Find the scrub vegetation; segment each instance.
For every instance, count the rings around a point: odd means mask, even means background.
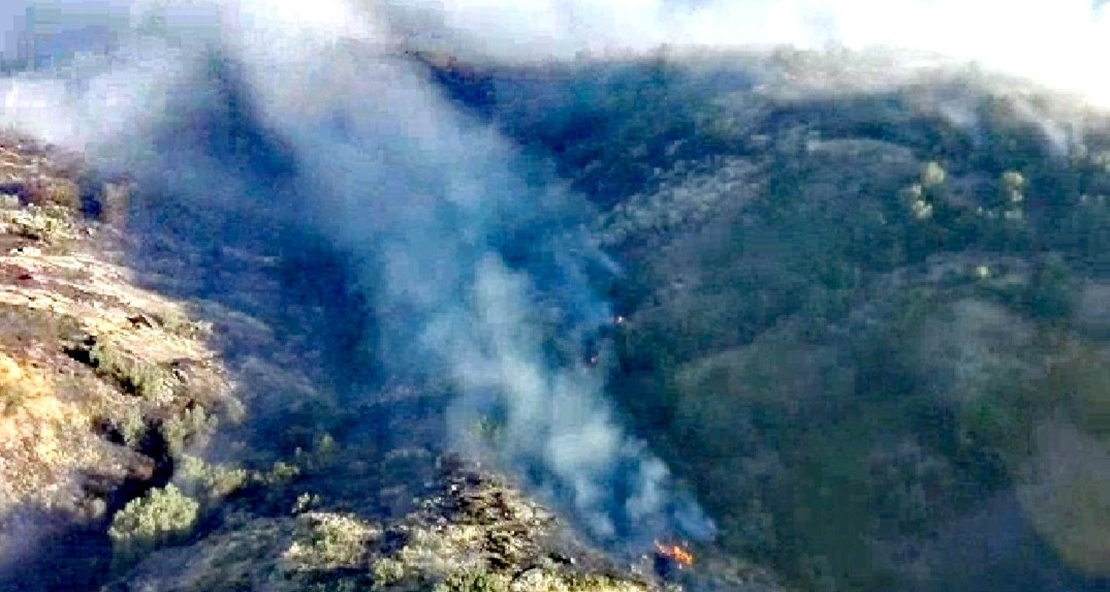
[[[1051,582],[1096,582],[1109,576],[1110,422],[1110,117],[1068,98],[973,69],[924,69],[893,77],[873,56],[780,51],[765,54],[660,52],[644,59],[589,59],[546,65],[469,64],[434,54],[407,54],[455,103],[509,138],[532,165],[527,182],[564,184],[583,194],[588,244],[612,259],[613,268],[590,279],[620,315],[579,353],[553,335],[563,361],[584,357],[582,372],[605,372],[617,411],[707,509],[719,528],[715,539],[693,542],[694,565],[675,571],[651,547],[600,551],[575,533],[576,523],[526,495],[495,466],[445,454],[441,420],[450,413],[450,387],[435,377],[406,384],[376,365],[375,331],[392,311],[374,310],[373,289],[352,270],[366,264],[318,233],[260,208],[245,232],[234,206],[180,212],[156,193],[130,195],[126,180],[102,180],[81,166],[15,136],[0,145],[0,325],[0,526],[33,512],[52,512],[110,542],[110,549],[70,565],[111,590],[433,590],[437,592],[697,590],[1005,590],[1014,580],[1048,589]],[[281,152],[232,112],[210,124],[235,142],[229,160],[272,181],[294,165],[263,154]],[[493,412],[469,429],[478,441],[503,439],[505,428]]]
[[[774,566],[805,590],[874,590],[980,581],[1025,568],[1049,580],[1071,570],[1093,578],[1106,575],[1094,523],[1078,535],[1059,504],[1089,518],[1110,499],[1110,488],[1083,480],[1083,494],[1068,494],[1073,479],[1044,470],[1062,450],[1045,435],[1068,425],[1076,466],[1095,466],[1110,448],[1098,409],[1110,399],[1101,376],[1107,349],[1107,266],[1110,118],[1073,100],[977,71],[929,70],[895,81],[868,69],[867,55],[844,61],[829,55],[784,50],[766,57],[666,55],[634,62],[556,66],[541,74],[493,68],[450,79],[455,99],[484,113],[504,132],[548,156],[597,206],[595,237],[625,270],[607,286],[624,320],[611,338],[617,353],[610,387],[641,432],[693,486],[722,526],[721,541],[732,553]],[[957,558],[943,548],[953,540],[987,541],[1002,533],[968,532],[966,524],[1017,494],[1023,545],[1042,544],[1067,560],[1009,554],[989,569],[973,551]],[[488,88],[477,102],[468,84]]]

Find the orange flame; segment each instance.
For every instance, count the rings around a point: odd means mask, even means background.
[[[682,567],[691,566],[694,562],[694,557],[691,552],[679,545],[665,545],[656,540],[654,543],[656,552],[675,561]]]

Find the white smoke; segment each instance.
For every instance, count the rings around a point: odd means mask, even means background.
[[[929,51],[1017,74],[1110,100],[1110,93],[1099,63],[1110,51],[1110,9],[1104,1],[1076,0],[1013,2],[990,0],[689,0],[354,0],[350,3],[230,2],[222,13],[244,31],[253,27],[252,22],[268,19],[310,27],[326,25],[335,33],[363,21],[352,14],[406,15],[410,35],[428,43],[456,43],[455,51],[485,53],[503,59],[573,57],[577,52],[627,49],[646,50],[661,44],[740,47],[786,45],[817,49],[834,45],[857,49],[880,46]],[[0,59],[9,60],[21,53],[73,50],[93,51],[111,45],[131,29],[156,30],[178,40],[191,38],[213,24],[203,13],[211,13],[216,3],[193,0],[59,0],[54,2],[11,0],[0,6]],[[242,20],[233,16],[240,10],[247,14]]]
[[[266,120],[292,142],[321,223],[348,247],[373,252],[378,264],[369,274],[379,280],[374,288],[381,322],[381,350],[389,353],[388,365],[402,371],[447,375],[467,401],[492,394],[506,411],[504,436],[498,447],[509,463],[543,467],[547,484],[565,493],[596,535],[611,538],[636,523],[638,530],[668,510],[667,474],[656,461],[617,427],[603,398],[604,383],[599,373],[553,365],[543,356],[539,276],[558,276],[570,323],[608,318],[606,304],[596,299],[574,267],[582,262],[559,260],[537,262],[513,272],[497,253],[497,244],[515,218],[553,208],[552,219],[569,196],[527,185],[517,174],[519,159],[510,145],[493,132],[455,112],[419,75],[399,62],[361,53],[358,45],[305,52],[317,42],[310,34],[271,54],[268,45],[243,51],[253,90],[260,98]],[[630,482],[619,493],[616,482]],[[570,242],[550,248],[570,248]]]
[[[408,0],[401,2],[385,0],[385,4],[421,27],[418,37],[462,53],[476,53],[501,59],[572,58],[580,52],[597,53],[650,50],[664,44],[674,47],[791,47],[820,50],[839,46],[855,50],[882,48],[928,52],[978,64],[984,68],[1029,78],[1064,91],[1080,93],[1103,107],[1110,107],[1110,81],[1102,74],[1104,57],[1110,54],[1110,10],[1105,3],[1077,0],[1010,2],[1003,0],[620,0]]]
[[[575,229],[551,224],[530,248],[530,259],[513,267],[498,254],[518,220],[559,219],[584,204],[560,190],[536,186],[522,177],[526,164],[507,140],[455,110],[423,73],[400,57],[388,23],[370,8],[338,0],[311,3],[241,0],[237,2],[134,3],[126,7],[127,26],[110,31],[116,45],[111,51],[73,56],[66,44],[53,42],[37,55],[50,63],[37,71],[6,80],[2,121],[56,143],[83,150],[99,165],[153,175],[180,197],[204,204],[214,199],[264,205],[267,199],[186,145],[176,146],[164,131],[205,124],[199,113],[221,99],[208,74],[213,60],[229,63],[255,110],[256,124],[279,135],[296,159],[297,177],[280,191],[297,196],[298,215],[362,258],[364,281],[375,300],[381,350],[389,371],[450,378],[464,408],[491,395],[505,411],[505,436],[496,446],[506,462],[539,474],[538,483],[569,502],[598,537],[650,536],[673,527],[671,515],[679,512],[690,535],[705,535],[713,529],[692,505],[671,495],[667,468],[619,428],[605,400],[601,369],[586,373],[574,362],[562,366],[545,356],[542,319],[551,302],[558,306],[561,326],[570,334],[592,329],[610,316],[606,304],[595,296],[580,267],[588,263],[567,254]],[[63,39],[93,4],[70,1],[74,18],[51,29]],[[100,7],[118,15],[121,6]]]

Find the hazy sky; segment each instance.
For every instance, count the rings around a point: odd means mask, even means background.
[[[789,44],[804,47],[894,45],[943,53],[1089,94],[1110,105],[1110,86],[1101,63],[1110,53],[1110,13],[1104,0],[880,0],[351,0],[351,5],[383,14],[418,14],[419,32],[430,37],[449,37],[476,50],[506,58],[553,56],[571,57],[580,50],[600,51],[609,48],[649,48],[664,42],[674,45],[766,45]],[[5,0],[0,3],[0,52],[10,60],[20,33],[28,28],[24,16],[32,13],[41,52],[59,47],[72,48],[103,46],[107,30],[126,31],[128,20],[139,23],[152,6],[170,7],[171,12],[185,12],[197,5],[214,4],[209,0]],[[215,3],[226,6],[257,5],[275,13],[296,10],[309,20],[332,5],[291,0]],[[58,40],[62,33],[68,33],[68,45]]]
[[[786,44],[807,48],[841,45],[859,49],[877,46],[890,46],[937,52],[1015,74],[1029,76],[1058,87],[1084,92],[1110,105],[1110,82],[1102,73],[1104,56],[1110,56],[1110,10],[1088,0],[1031,0],[1023,2],[1004,0],[704,0],[693,2],[654,0],[409,0],[387,4],[421,9],[451,30],[468,33],[466,41],[488,53],[505,58],[549,54],[568,56],[581,49],[649,48],[665,42],[672,45],[761,46]]]

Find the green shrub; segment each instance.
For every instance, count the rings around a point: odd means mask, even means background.
[[[159,365],[140,360],[121,350],[109,340],[98,340],[89,351],[89,360],[99,373],[115,381],[126,391],[153,403],[162,403],[172,396],[172,377],[167,369]]]
[[[23,407],[28,396],[25,389],[22,385],[17,382],[12,382],[4,381],[0,383],[0,416],[5,416],[14,415],[19,408]]]
[[[77,183],[68,179],[54,178],[52,179],[40,179],[27,184],[26,189],[29,202],[41,206],[55,205],[76,212],[81,208],[80,188]]]
[[[207,412],[203,407],[193,406],[176,415],[169,418],[162,423],[161,430],[162,435],[171,456],[176,457],[181,456],[188,444],[195,444],[199,441],[203,443],[208,436],[214,432],[218,419]]]
[[[168,307],[159,311],[151,312],[149,316],[158,325],[166,331],[172,334],[187,338],[194,338],[211,334],[211,324],[192,320],[187,314],[175,308]]]
[[[269,487],[277,487],[289,484],[302,475],[302,469],[296,465],[276,460],[269,471],[259,472],[252,475],[252,480],[257,483]]]
[[[176,464],[176,477],[186,484],[197,491],[209,502],[214,502],[240,489],[247,483],[248,473],[243,469],[220,464],[210,464],[197,457],[189,455],[183,455]]]
[[[143,444],[144,439],[150,429],[140,409],[133,407],[129,407],[122,415],[111,419],[108,423],[121,437],[125,446],[136,451],[140,450]]]
[[[381,534],[377,528],[351,516],[327,513],[310,512],[298,516],[299,530],[292,544],[283,555],[283,560],[288,567],[295,571],[312,570],[329,570],[345,568],[356,568],[363,564],[369,542]]]
[[[390,558],[382,558],[375,562],[372,567],[373,587],[375,590],[384,588],[400,582],[405,576],[405,571],[404,564],[400,561]]]
[[[926,189],[937,187],[945,183],[947,175],[945,171],[940,164],[934,161],[930,161],[923,165],[920,177],[922,186]]]
[[[1028,312],[1036,318],[1051,322],[1065,321],[1072,316],[1075,306],[1074,284],[1067,265],[1059,255],[1049,254],[1041,259],[1037,265],[1027,291],[1025,301],[1028,307]]]
[[[433,592],[505,592],[508,588],[502,580],[489,572],[477,570],[466,570],[453,574],[435,587]]]
[[[113,552],[117,567],[126,566],[158,547],[179,542],[189,535],[198,518],[199,503],[183,493],[171,484],[162,489],[152,489],[146,496],[133,500],[114,516],[108,534],[113,546]]]

